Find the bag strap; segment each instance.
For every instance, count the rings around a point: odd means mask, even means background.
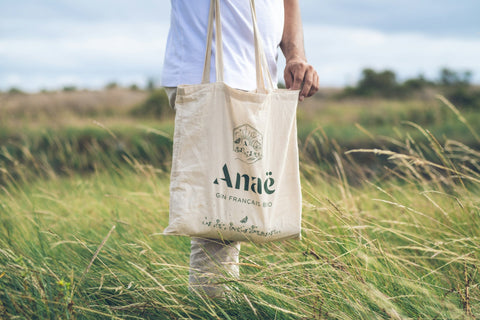
[[[263,47],[263,45],[258,26],[256,18],[255,5],[254,0],[250,0],[254,38],[255,52],[256,70],[256,74],[257,90],[262,91],[271,91],[275,88],[269,69],[265,53]],[[266,80],[266,85],[264,84]]]
[[[216,52],[215,57],[216,80],[223,83],[224,76],[223,49],[220,7],[219,0],[211,0],[209,13],[205,59],[202,79],[202,83],[210,83],[211,54],[212,50],[213,34],[214,22],[215,24],[215,33],[216,31],[215,48]],[[256,77],[257,91],[262,92],[272,91],[275,87],[273,83],[264,51],[262,41],[258,27],[256,17],[254,0],[250,0],[250,5],[252,17],[255,53]]]
[[[211,54],[212,50],[213,34],[214,21],[215,19],[216,31],[216,39],[215,43],[216,47],[215,62],[216,77],[216,81],[223,82],[223,54],[222,35],[220,15],[220,9],[219,0],[211,0],[209,13],[207,34],[207,38],[205,58],[202,80],[202,83],[210,83]]]

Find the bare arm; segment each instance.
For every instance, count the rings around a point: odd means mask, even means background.
[[[285,15],[284,30],[282,39],[280,46],[286,59],[286,65],[284,73],[285,84],[288,89],[301,89],[299,100],[303,101],[305,97],[310,97],[318,91],[319,85],[319,78],[316,71],[307,61],[304,48],[303,31],[299,4],[299,0],[284,0]]]

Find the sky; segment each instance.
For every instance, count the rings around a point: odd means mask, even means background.
[[[150,79],[160,80],[169,22],[170,0],[0,0],[0,91],[15,87],[30,91],[45,89],[58,89],[68,85],[92,89],[101,88],[112,81],[127,86],[133,84],[143,86]],[[400,81],[422,74],[430,79],[437,79],[440,69],[446,67],[460,72],[473,71],[473,82],[480,83],[480,0],[300,0],[304,29],[305,45],[308,61],[318,70],[321,86],[326,87],[353,85],[357,82],[363,69],[368,67],[377,70],[389,69],[394,71]],[[279,60],[280,69],[284,66],[284,59]]]

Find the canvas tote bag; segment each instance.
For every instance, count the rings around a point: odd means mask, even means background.
[[[163,233],[170,235],[185,235],[198,237],[240,241],[250,241],[259,243],[290,238],[299,238],[301,229],[301,196],[298,155],[296,119],[296,112],[299,91],[276,89],[269,73],[256,22],[253,0],[251,4],[255,46],[257,91],[249,92],[231,88],[223,82],[223,54],[221,32],[219,0],[211,0],[207,38],[207,46],[202,85],[182,85],[177,88],[176,111],[170,191],[170,207],[169,224]],[[216,82],[210,83],[209,77],[214,20],[215,24],[215,56]]]

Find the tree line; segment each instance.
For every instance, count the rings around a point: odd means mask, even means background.
[[[418,93],[424,92],[428,89],[433,89],[437,92],[443,95],[458,107],[463,108],[480,108],[480,88],[472,85],[471,81],[473,75],[471,71],[456,71],[448,68],[444,68],[440,70],[438,78],[434,80],[428,79],[422,75],[402,81],[398,81],[395,72],[391,70],[376,71],[367,67],[362,71],[360,79],[355,86],[348,86],[342,92],[340,97],[376,97],[404,99],[409,98]]]

